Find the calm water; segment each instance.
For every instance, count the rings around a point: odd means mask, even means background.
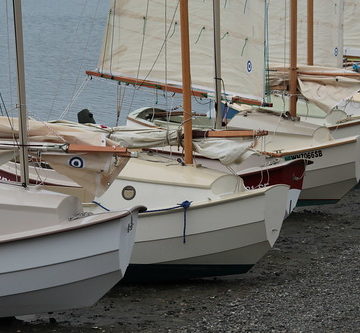
[[[97,122],[115,126],[117,98],[119,88],[116,83],[105,80],[94,79],[87,82],[80,95],[74,100],[74,96],[79,90],[86,77],[85,70],[91,70],[96,68],[104,31],[108,9],[109,1],[101,0],[23,0],[23,22],[25,53],[27,104],[29,115],[40,120],[57,119],[61,116],[65,119],[77,121],[77,112],[84,108],[88,108],[92,111]],[[12,115],[18,115],[14,109],[17,93],[16,88],[14,44],[13,39],[12,10],[10,0],[0,0],[0,43],[1,47],[0,58],[0,91],[5,101],[7,108]],[[181,96],[169,97],[165,99],[161,92],[156,93],[151,90],[134,91],[132,87],[120,86],[125,93],[122,105],[120,121],[124,123],[125,117],[128,112],[142,106],[150,106],[181,105]],[[193,101],[194,110],[198,112],[206,112],[210,108],[206,103],[202,105]],[[68,107],[68,112],[63,113]]]

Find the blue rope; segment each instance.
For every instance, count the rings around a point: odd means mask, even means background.
[[[107,211],[109,211],[111,210],[107,208],[98,202],[93,200],[92,203],[96,204],[97,205]]]
[[[167,211],[177,209],[182,207],[184,210],[183,229],[183,243],[186,243],[186,236],[187,218],[187,210],[191,205],[192,201],[184,200],[186,201],[184,201],[176,206],[171,207],[162,209],[152,210],[148,210],[145,212],[156,212]]]
[[[192,202],[186,200],[179,204],[184,210],[184,215],[183,232],[183,242],[185,245],[186,241],[186,233],[187,215],[187,210],[190,206]]]
[[[186,237],[187,217],[187,210],[191,205],[192,201],[184,200],[186,201],[184,201],[176,206],[171,207],[167,208],[152,210],[146,210],[145,213],[150,213],[157,212],[168,211],[180,208],[183,208],[184,210],[184,217],[183,222],[184,220],[183,227],[183,243],[186,243]],[[91,201],[95,204],[107,211],[109,211],[111,210],[107,208],[98,202],[96,201]]]

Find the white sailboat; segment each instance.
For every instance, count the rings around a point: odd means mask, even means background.
[[[300,198],[301,204],[333,203],[342,198],[359,180],[359,140],[357,136],[349,136],[345,139],[335,140],[326,128],[307,123],[281,117],[275,114],[258,112],[248,105],[239,109],[242,113],[230,112],[225,112],[229,117],[226,129],[266,130],[270,133],[257,141],[253,148],[266,155],[285,160],[289,160],[298,157],[307,158],[315,162],[307,168],[304,177],[304,186]],[[225,37],[221,41],[225,56],[222,62],[225,73],[222,79],[226,87],[234,87],[224,94],[227,99],[240,100],[255,104],[267,104],[264,99],[265,83],[265,75],[263,71],[265,64],[265,58],[264,41],[266,36],[264,23],[265,16],[258,13],[266,13],[267,1],[253,2],[226,3],[221,13],[226,24],[232,24],[232,30],[226,25],[220,34]],[[137,110],[129,114],[128,120],[132,125],[146,127],[156,126],[166,128],[175,128],[184,121],[181,116],[157,110],[153,112],[151,107],[146,110]],[[119,45],[113,44],[105,46],[103,56],[99,64],[99,68],[106,68],[111,74],[98,73],[97,76],[110,77],[114,79],[125,80],[122,76],[117,77],[117,73],[126,70],[121,67],[127,57],[126,48]],[[194,55],[194,62],[201,68],[202,80],[198,82],[198,87],[203,87],[205,72],[210,79],[212,71],[211,55],[206,47],[198,44],[192,46],[192,52],[199,55]],[[250,59],[251,66],[241,73],[238,59],[230,58],[235,54],[240,54],[234,49],[242,45],[243,49],[241,60]],[[200,128],[210,128],[214,127],[214,121],[205,117],[197,117],[193,122]],[[199,27],[206,26],[205,31],[212,36],[211,31],[206,25],[205,17],[197,17],[194,24],[193,31],[199,31]],[[131,21],[134,16],[128,8],[124,8],[121,24],[131,26]],[[243,20],[238,19],[241,12],[242,18],[249,20],[247,27],[250,30],[240,37],[233,30],[238,26],[237,31],[241,31]],[[257,93],[241,95],[241,90],[248,92],[252,85],[247,82],[256,82],[257,88]],[[168,67],[175,68],[177,64],[172,64],[169,59]],[[117,54],[117,58],[111,57],[112,51]],[[210,5],[202,3],[196,5],[205,7]],[[226,38],[231,40],[232,44],[228,46]],[[149,34],[151,35],[151,26],[148,21]],[[114,24],[120,24],[115,16]],[[257,38],[251,38],[254,30]],[[108,27],[109,34],[114,28]],[[252,17],[256,18],[255,22],[250,21]],[[258,58],[251,56],[254,52]],[[340,150],[342,159],[338,158]],[[108,35],[107,40],[112,40]],[[252,65],[256,70],[252,71]],[[92,75],[96,74],[87,72]]]
[[[263,103],[264,89],[263,77],[264,57],[261,52],[262,48],[261,41],[259,37],[265,28],[263,19],[266,5],[265,1],[259,1],[248,3],[242,1],[235,3],[221,2],[215,1],[219,7],[214,13],[220,12],[227,17],[222,22],[226,27],[223,37],[222,56],[228,66],[221,70],[219,42],[215,48],[213,44],[215,27],[209,18],[213,16],[213,8],[211,2],[203,3],[190,2],[190,18],[191,60],[197,65],[192,67],[192,78],[193,86],[200,90],[192,90],[192,94],[199,96],[205,96],[207,91],[214,91],[214,67],[218,68],[215,77],[225,76],[226,80],[226,86],[229,90],[239,92],[239,81],[242,89],[241,100],[259,104]],[[135,23],[133,18],[139,16],[137,3],[128,3],[120,7],[113,7],[112,18],[108,23],[104,46],[99,63],[99,72],[88,71],[89,75],[105,77],[149,87],[154,86],[159,87],[166,91],[182,92],[179,86],[181,82],[180,71],[180,65],[176,56],[179,49],[180,40],[178,35],[174,34],[164,42],[157,37],[162,13],[158,4],[150,4],[148,10],[157,17],[157,21],[152,20],[146,21],[147,37],[143,42],[143,49],[153,47],[160,50],[165,47],[168,54],[166,61],[168,76],[163,76],[162,61],[156,61],[150,72],[146,73],[153,60],[152,53],[141,52],[142,56],[140,66],[136,57],[131,57],[130,54],[138,52],[142,37],[141,31],[135,31],[132,27]],[[301,180],[305,164],[280,163],[274,160],[251,164],[243,164],[241,168],[247,170],[241,173],[247,187],[267,186],[273,184],[288,184],[294,194],[289,196],[289,207],[294,207],[301,189],[302,184],[283,176],[287,173],[296,173]],[[196,154],[196,160],[203,165],[212,167],[229,173],[229,168],[225,167],[220,162],[215,162],[205,155],[205,151],[201,150],[201,154]],[[136,111],[130,113],[127,123],[140,121],[141,125],[153,127],[150,123],[139,118],[131,117]],[[250,131],[247,136],[238,139],[251,145],[256,134]],[[254,6],[264,9],[254,20],[249,18],[254,12]],[[173,126],[164,120],[163,127],[167,128],[171,127],[175,129],[182,123],[183,117],[179,116],[181,120]],[[204,125],[205,129],[213,128],[222,122],[220,118],[213,122]],[[141,111],[145,117],[152,116],[152,107]],[[169,29],[178,29],[176,20],[169,25]],[[270,174],[271,184],[265,181],[263,174]],[[111,137],[115,139],[118,129],[111,129]],[[199,128],[203,116],[196,120],[195,128]],[[232,164],[231,170],[240,171],[237,164]],[[240,26],[238,22],[245,20],[249,25]],[[165,58],[165,52],[159,52],[159,59]],[[258,176],[257,183],[252,179],[255,172]],[[225,140],[223,140],[221,149],[225,150]],[[229,155],[235,155],[235,149],[231,153],[228,148]],[[270,168],[268,164],[276,164],[275,168]],[[176,148],[171,148],[172,153],[176,154]],[[242,77],[233,76],[234,71]],[[117,139],[122,140],[120,132]],[[196,145],[197,151],[200,152],[199,145]],[[250,68],[242,72],[241,68]],[[220,80],[215,80],[218,87]],[[213,20],[219,24],[218,18]],[[244,57],[237,57],[241,53]],[[215,35],[220,33],[219,28]],[[214,49],[217,53],[214,58]],[[207,144],[211,144],[211,138]],[[215,149],[213,141],[213,153]],[[245,143],[239,143],[238,147]],[[137,79],[131,78],[136,75]],[[233,64],[240,61],[238,65]],[[252,28],[256,25],[257,29]]]
[[[348,1],[338,0],[325,1],[321,0],[309,0],[298,2],[298,32],[297,36],[298,46],[298,61],[297,69],[298,87],[297,114],[302,120],[327,127],[335,138],[342,138],[360,134],[359,108],[356,104],[356,93],[360,88],[360,74],[347,69],[343,69],[343,46],[348,24],[344,24],[357,12],[349,13],[350,8],[357,8]],[[290,43],[289,32],[289,1],[271,2],[269,9],[269,54],[271,66],[270,70],[273,82],[272,86],[275,93],[272,99],[274,106],[273,111],[283,112],[289,110],[289,95],[287,91],[288,81],[287,68],[290,58],[289,47]]]
[[[132,43],[133,49],[128,61],[132,61],[139,52],[139,44],[135,37],[137,31],[143,31],[143,26],[151,27],[154,22],[152,14],[165,13],[157,23],[159,29],[167,31],[166,42],[155,39],[146,40],[142,56],[153,61],[159,59],[164,60],[164,50],[172,51],[178,65],[176,73],[180,84],[178,88],[183,92],[185,117],[184,132],[184,144],[186,152],[184,164],[167,160],[154,158],[138,158],[130,159],[104,195],[87,205],[95,211],[116,208],[140,202],[148,207],[148,211],[140,215],[133,255],[127,277],[135,279],[147,279],[152,276],[156,280],[171,278],[182,278],[241,273],[247,271],[272,247],[278,236],[286,213],[287,199],[289,187],[285,185],[278,185],[250,191],[245,189],[239,177],[215,171],[193,164],[192,155],[191,100],[190,59],[189,55],[187,1],[181,0],[177,3],[135,0],[137,1],[112,1],[104,49],[108,49],[112,41],[118,40],[118,28],[121,28],[121,41],[125,40]],[[128,23],[112,26],[113,16],[129,9],[136,11],[131,27]],[[169,46],[162,45],[172,42],[172,38],[182,41],[182,56],[179,57],[180,48],[174,50]],[[142,81],[143,74],[132,73],[127,79],[133,82]],[[131,63],[123,64],[126,68],[131,69]],[[169,31],[175,28],[175,32],[171,38]],[[95,72],[105,77],[109,74]],[[191,7],[192,16],[197,12]],[[196,15],[204,15],[198,11]]]
[[[4,317],[61,310],[92,305],[120,280],[122,279],[128,266],[133,247],[138,213],[144,207],[136,207],[125,211],[96,214],[84,213],[79,199],[72,196],[46,191],[37,186],[33,187],[28,185],[27,163],[28,159],[27,126],[24,71],[22,48],[21,0],[13,0],[17,55],[18,83],[20,118],[19,125],[20,138],[17,146],[20,152],[21,164],[21,184],[0,183],[0,250],[1,254],[0,275],[0,317]],[[6,148],[11,150],[11,144]]]
[[[314,162],[305,173],[304,186],[300,199],[309,202],[319,203],[338,200],[359,181],[359,158],[358,131],[350,134],[357,136],[348,136],[344,138],[333,140],[330,135],[328,129],[301,122],[296,118],[297,112],[297,79],[301,80],[305,76],[310,83],[307,91],[311,92],[313,87],[316,82],[311,79],[313,73],[317,77],[326,76],[329,72],[317,68],[313,69],[309,66],[305,71],[297,68],[297,0],[290,0],[290,7],[291,16],[290,21],[290,69],[283,73],[289,85],[289,96],[290,117],[281,117],[273,113],[266,114],[257,111],[247,110],[233,118],[227,126],[231,127],[244,126],[251,129],[261,127],[270,131],[274,131],[275,134],[267,139],[269,143],[259,149],[274,156],[289,158],[300,156],[309,156]],[[333,92],[331,82],[346,82],[346,78],[336,77],[329,81],[330,91]],[[320,87],[317,91],[319,96],[317,102],[323,102]],[[330,198],[329,191],[336,193],[334,197]],[[321,151],[321,156],[316,155],[316,151]],[[341,150],[342,159],[338,159]],[[341,131],[339,124],[337,134]],[[304,128],[309,129],[304,132]],[[307,136],[305,140],[303,135]]]

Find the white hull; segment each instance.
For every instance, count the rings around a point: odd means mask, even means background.
[[[129,262],[133,246],[137,221],[137,209],[134,210],[134,215],[128,212],[118,212],[92,215],[68,220],[63,214],[71,216],[71,206],[69,211],[65,211],[64,203],[69,208],[69,197],[35,189],[24,189],[2,184],[0,188],[2,195],[12,194],[12,200],[21,198],[22,202],[18,201],[12,205],[4,203],[4,197],[0,209],[2,214],[1,227],[3,231],[0,237],[1,264],[0,269],[0,317],[55,311],[92,305],[120,280],[124,275]],[[75,200],[73,213],[77,213],[77,205]],[[50,201],[53,195],[53,201],[50,205],[46,205],[46,201]],[[11,187],[10,191],[3,191],[5,187]],[[44,200],[39,204],[41,196]],[[26,214],[28,219],[22,219]]]
[[[277,185],[251,191],[245,189],[239,177],[199,167],[182,166],[177,163],[168,163],[150,162],[137,159],[131,159],[118,177],[103,196],[96,200],[107,209],[114,210],[131,205],[145,204],[150,210],[160,211],[140,214],[134,249],[131,260],[129,280],[148,279],[148,274],[153,274],[155,280],[166,279],[171,277],[182,278],[240,273],[247,271],[272,247],[278,237],[284,217],[288,214],[288,205],[289,187],[285,185]],[[186,229],[184,234],[184,208],[168,209],[186,200],[193,202],[186,212]],[[132,186],[136,194],[132,200],[125,200],[121,193],[126,186]],[[96,212],[104,210],[99,206],[91,203],[88,208]],[[166,271],[162,272],[165,264]]]
[[[357,133],[356,126],[345,126],[334,129],[331,133],[337,133],[339,138],[335,141],[331,136],[329,130],[318,125],[282,119],[277,115],[256,111],[248,107],[249,111],[245,114],[237,114],[228,124],[228,129],[249,129],[256,130],[263,129],[269,131],[269,135],[259,139],[256,149],[287,160],[294,158],[303,158],[311,160],[313,164],[306,167],[303,185],[298,205],[305,205],[333,203],[339,200],[358,183],[360,176],[360,149],[358,136],[349,137],[348,134]],[[128,124],[146,127],[152,124],[141,118],[148,111],[140,109],[131,113],[128,117]],[[231,165],[232,169],[240,175],[249,167],[249,163],[255,163],[251,160],[258,157],[252,156],[239,165]],[[219,162],[196,156],[197,161],[204,165],[215,169],[224,168]],[[288,200],[288,207],[290,207],[292,198]],[[263,162],[255,162],[260,166]]]
[[[179,208],[176,212],[156,213],[145,213],[140,216],[137,236],[132,257],[128,278],[138,279],[137,272],[151,270],[153,265],[158,269],[165,270],[163,278],[172,278],[237,274],[245,272],[255,264],[271,249],[279,235],[285,214],[284,202],[288,193],[286,185],[278,185],[268,189],[255,191],[254,195],[235,196],[212,203],[195,205],[187,210],[186,217],[186,230],[183,235],[184,223],[184,210]]]
[[[313,124],[319,126],[325,126],[331,131],[331,135],[336,139],[340,138],[344,138],[352,136],[360,135],[360,105],[359,94],[355,94],[352,98],[340,104],[338,108],[326,113],[312,103],[306,103],[303,99],[299,99],[297,103],[297,115],[300,116],[301,121]],[[289,103],[288,98],[274,95],[272,99],[274,106],[267,109],[270,111],[274,111],[279,113],[284,112],[289,110]]]
[[[353,139],[344,144],[325,147],[326,148],[314,147],[314,151],[321,152],[321,156],[310,158],[314,163],[306,167],[304,177],[303,188],[300,195],[299,200],[300,205],[331,203],[337,202],[339,200],[359,182],[360,176],[360,146],[359,137],[353,137]],[[311,151],[309,156],[312,156]],[[284,158],[290,158],[288,156]]]
[[[308,124],[285,120],[281,120],[277,115],[261,115],[256,112],[253,118],[251,113],[245,117],[241,116],[235,116],[229,125],[233,129],[245,119],[247,125],[251,128],[257,128],[257,118],[266,118],[272,121],[272,125],[276,127],[276,122],[280,123],[279,130],[276,134],[271,134],[264,138],[264,142],[259,143],[255,148],[261,151],[289,160],[297,158],[305,158],[310,160],[314,163],[307,167],[304,176],[303,188],[299,200],[301,205],[329,203],[333,203],[339,200],[360,181],[360,149],[359,136],[355,136],[337,139],[326,138],[326,128],[308,126],[309,133],[304,132],[304,135],[292,134],[292,128],[299,128]]]
[[[184,278],[199,276],[210,276],[245,272],[259,260],[273,245],[278,237],[286,212],[289,189],[287,185],[278,185],[256,190],[214,195],[210,189],[201,189],[199,193],[195,189],[164,184],[132,182],[127,180],[117,179],[100,201],[105,207],[112,209],[123,204],[120,196],[115,197],[114,192],[119,193],[123,187],[132,184],[139,194],[133,199],[134,203],[142,202],[151,209],[156,209],[156,212],[146,212],[139,215],[139,221],[134,248],[130,263],[127,279],[136,280],[147,278],[154,273],[153,279]],[[185,200],[194,201],[186,211],[186,227],[184,217],[184,208],[168,209]],[[164,207],[154,207],[154,202],[160,203],[165,202]]]

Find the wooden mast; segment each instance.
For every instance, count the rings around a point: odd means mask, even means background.
[[[291,0],[290,7],[291,14],[290,15],[290,74],[289,72],[290,78],[289,86],[290,100],[290,113],[292,117],[296,117],[297,92],[297,0]]]
[[[27,187],[29,183],[28,158],[27,137],[27,123],[26,104],[25,81],[24,59],[23,48],[23,40],[22,19],[21,0],[13,0],[14,29],[15,35],[16,52],[17,70],[18,97],[19,101],[19,105],[17,106],[19,109],[19,133],[20,151],[21,181],[23,186]]]
[[[314,1],[312,0],[307,0],[307,64],[309,65],[313,65],[314,63],[314,48],[313,50],[314,42]]]
[[[181,39],[182,72],[183,90],[183,111],[184,145],[184,158],[185,164],[193,164],[192,141],[192,122],[191,89],[190,62],[189,35],[188,7],[188,0],[180,0],[180,17]]]

